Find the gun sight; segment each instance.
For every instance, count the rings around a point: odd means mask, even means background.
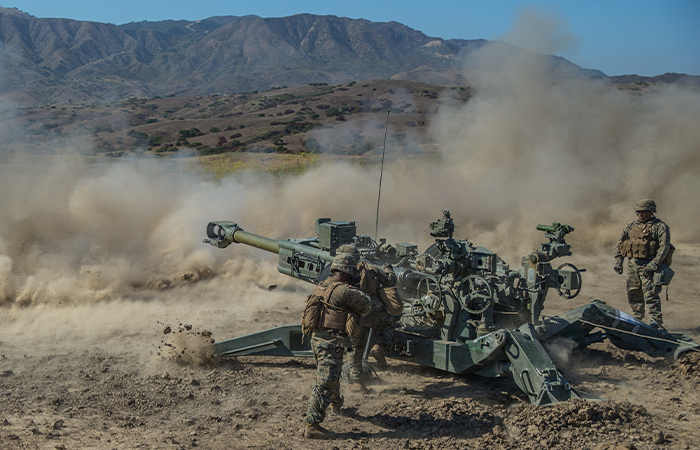
[[[536,229],[540,231],[548,232],[553,233],[563,232],[564,234],[568,234],[574,231],[574,228],[568,225],[557,223],[559,222],[555,222],[551,225],[537,225]]]

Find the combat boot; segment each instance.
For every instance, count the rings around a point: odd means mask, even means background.
[[[370,390],[365,386],[364,381],[360,380],[356,380],[348,385],[348,390],[351,392],[357,393],[361,393],[365,394],[370,392]]]
[[[383,348],[379,345],[374,345],[369,354],[376,360],[377,368],[382,371],[387,370],[388,366],[384,353]]]
[[[319,423],[307,423],[304,432],[304,437],[307,439],[334,439],[336,434],[332,432],[321,427]]]
[[[344,403],[344,399],[342,395],[340,397],[340,401],[337,403],[331,403],[330,408],[330,412],[334,414],[335,415],[343,415],[342,408],[342,407]]]
[[[662,323],[657,321],[658,320],[651,320],[649,326],[657,330],[664,336],[669,335],[668,331],[663,327]]]

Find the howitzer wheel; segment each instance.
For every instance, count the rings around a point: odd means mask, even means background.
[[[417,291],[419,296],[419,300],[425,313],[431,314],[439,310],[442,305],[442,291],[440,285],[434,278],[426,276],[420,280],[417,286]]]
[[[562,297],[568,299],[573,299],[580,293],[582,285],[582,281],[581,272],[586,270],[581,270],[577,268],[577,267],[570,263],[564,263],[557,268],[557,272],[563,268],[568,268],[572,269],[572,277],[576,278],[576,282],[577,288],[572,290],[570,289],[566,289],[556,288],[557,293]]]
[[[480,314],[486,311],[493,303],[493,289],[484,277],[477,275],[469,275],[462,281],[458,295],[459,301],[463,309],[472,314]]]

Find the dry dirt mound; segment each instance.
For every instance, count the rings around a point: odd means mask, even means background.
[[[700,383],[700,352],[686,352],[679,360],[678,364],[675,364],[672,368],[673,374],[693,381],[696,383]]]
[[[546,407],[539,407],[532,405],[519,405],[504,419],[505,433],[509,438],[520,441],[518,448],[566,448],[577,449],[584,448],[592,442],[614,442],[623,441],[631,433],[641,433],[641,440],[658,444],[664,443],[663,435],[655,427],[651,418],[644,407],[627,403],[617,403],[613,401],[596,403],[579,400],[574,400],[563,404]]]

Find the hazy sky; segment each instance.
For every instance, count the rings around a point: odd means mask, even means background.
[[[263,17],[282,17],[300,13],[337,16],[381,22],[396,21],[434,37],[469,39],[501,39],[518,46],[561,56],[585,68],[598,69],[609,75],[635,74],[649,76],[672,72],[700,75],[700,0],[578,0],[556,1],[480,0],[436,0],[428,1],[406,0],[354,0],[342,2],[323,0],[258,0],[254,1],[216,0],[203,1],[181,0],[123,0],[105,3],[88,0],[0,0],[0,7],[15,7],[34,16],[44,18],[53,17],[121,24],[134,21],[176,19],[194,20],[223,15],[241,16],[251,14]]]

